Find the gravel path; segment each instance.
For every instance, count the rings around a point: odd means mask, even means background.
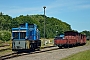
[[[6,60],[59,60],[68,56],[72,54],[79,53],[77,52],[88,50],[90,49],[90,45],[86,46],[87,45],[83,46],[82,46],[70,48],[68,49],[69,48],[65,49],[58,49],[58,47],[48,48],[44,49],[46,50],[40,50],[42,51],[38,53],[34,53],[27,55],[21,56],[9,59]],[[50,51],[50,49],[51,49],[51,50]]]

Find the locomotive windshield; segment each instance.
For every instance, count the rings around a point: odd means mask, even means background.
[[[60,35],[60,39],[64,39],[64,35]]]
[[[14,32],[13,35],[14,40],[15,39],[19,39],[19,36],[18,38],[19,34],[18,32]]]
[[[12,31],[13,35],[13,39],[21,39],[25,39],[26,35],[26,32],[18,31],[16,32]],[[20,38],[19,37],[20,35]]]
[[[26,32],[20,32],[20,39],[25,39],[26,35]]]

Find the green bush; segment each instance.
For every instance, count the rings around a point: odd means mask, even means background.
[[[11,37],[11,32],[9,31],[0,31],[0,40],[5,41],[9,41]]]

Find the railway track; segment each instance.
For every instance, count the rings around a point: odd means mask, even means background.
[[[0,56],[0,60],[12,59],[12,58],[16,58],[20,56],[25,56],[26,55],[38,54],[38,53],[50,52],[50,51],[59,50],[59,48],[54,46],[47,46],[47,47],[43,47],[43,49],[40,50],[40,51],[35,51],[33,52],[32,50],[31,52],[28,53],[28,52],[21,52],[22,53],[12,52],[3,56]],[[65,48],[60,50],[65,50],[69,48]],[[79,45],[78,47],[75,47],[76,48],[80,47]],[[74,48],[74,47],[73,47]]]
[[[0,47],[2,47],[11,46],[9,44],[7,45],[1,45]]]
[[[10,45],[4,45],[0,46],[0,52],[7,50],[8,50],[12,49],[10,47]]]
[[[23,53],[24,52],[19,53],[15,52],[10,53],[3,56],[0,56],[0,60],[4,60],[13,58],[26,55],[33,54],[41,53],[49,51],[58,50],[60,48],[53,46],[47,46],[49,47],[45,47],[39,51],[30,52],[28,53],[29,52]]]
[[[0,47],[10,46],[10,44],[4,42],[0,42]]]
[[[17,59],[26,60],[59,60],[68,56],[82,51],[89,50],[90,49],[90,45],[88,46],[80,46],[71,48],[67,49],[69,48],[62,49],[58,49],[58,47],[54,47],[42,49],[41,51],[37,51],[29,53],[23,53],[16,55],[14,53],[14,57],[10,57],[5,59],[5,58],[2,60],[19,60]]]

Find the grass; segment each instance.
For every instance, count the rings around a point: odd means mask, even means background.
[[[2,56],[8,54],[12,52],[12,50],[6,50],[1,52],[0,51],[0,56]]]
[[[7,44],[10,45],[11,43],[11,39],[10,41],[6,41],[6,42],[0,40],[0,46],[7,45]]]
[[[0,46],[2,46],[2,41],[0,39]]]
[[[71,55],[70,56],[63,59],[61,60],[90,60],[90,50],[86,50],[86,51],[81,52]]]
[[[90,40],[86,42],[86,46],[89,45],[90,45]]]
[[[60,60],[90,60],[90,50],[88,50],[74,54]],[[90,45],[90,41],[87,41],[86,46]]]
[[[0,56],[2,56],[11,52],[13,51],[11,50],[5,50],[1,52],[0,51]],[[0,40],[0,46],[2,46],[6,44],[10,44],[9,45],[11,44],[11,41],[4,42]],[[4,49],[11,48],[10,46],[5,46],[4,48],[3,46]],[[1,48],[0,50],[2,50]]]

